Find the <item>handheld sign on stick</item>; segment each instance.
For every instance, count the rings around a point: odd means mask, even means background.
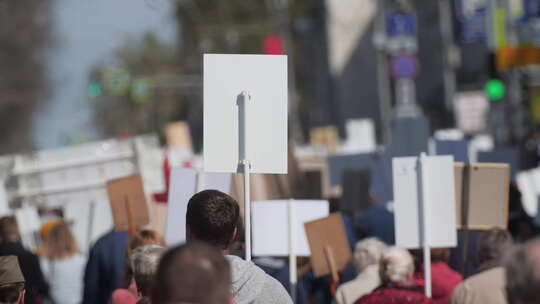
[[[251,260],[251,228],[250,173],[264,173],[283,174],[287,173],[287,57],[279,55],[240,55],[204,54],[204,172],[239,172],[244,174],[244,208],[246,260]]]
[[[168,245],[173,246],[185,242],[186,238],[186,219],[187,205],[189,200],[194,194],[203,190],[210,189],[218,190],[225,193],[229,193],[231,180],[231,174],[225,173],[205,173],[196,169],[188,168],[173,168],[171,175],[171,179],[169,191],[166,229],[165,234],[165,239]]]
[[[297,270],[296,256],[310,256],[310,251],[304,227],[304,223],[322,218],[327,217],[329,213],[329,203],[325,200],[290,200],[254,201],[252,210],[253,222],[253,256],[270,256],[289,257],[289,273],[291,297],[295,302],[296,296]]]
[[[426,156],[422,154],[420,158],[412,157],[393,158],[393,165],[394,213],[395,225],[396,245],[410,249],[423,248],[424,260],[425,292],[426,296],[431,297],[431,271],[430,248],[456,247],[457,243],[454,175],[453,156]]]
[[[107,184],[107,192],[109,197],[115,228],[117,230],[132,230],[137,226],[141,226],[149,224],[149,213],[141,177],[138,173],[127,177],[111,180]]]
[[[496,163],[454,163],[456,195],[456,213],[457,227],[463,229],[464,233],[462,256],[462,269],[463,273],[468,273],[468,263],[469,229],[486,230],[496,227],[507,230],[509,205],[510,164]]]
[[[334,277],[336,277],[336,272],[345,268],[349,262],[352,255],[350,246],[347,239],[342,217],[340,213],[333,213],[329,217],[308,222],[304,224],[305,229],[309,244],[311,253],[311,261],[316,278],[318,277],[334,273]]]

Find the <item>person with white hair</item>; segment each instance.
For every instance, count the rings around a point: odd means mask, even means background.
[[[140,298],[137,303],[150,303],[149,297],[153,287],[154,277],[158,267],[161,256],[166,252],[166,248],[156,244],[146,244],[136,248],[131,254],[130,261],[133,272],[133,276],[136,283]]]
[[[369,294],[362,297],[355,302],[355,304],[391,303],[396,304],[417,303],[415,304],[431,303],[430,299],[423,295],[422,290],[413,282],[414,268],[414,260],[410,253],[405,249],[397,247],[390,247],[384,251],[381,259],[380,270],[381,286]]]
[[[335,296],[335,304],[352,304],[362,296],[371,292],[381,284],[379,273],[379,263],[383,252],[387,247],[385,243],[376,238],[372,237],[357,242],[354,253],[353,262],[354,263],[358,273],[357,277],[353,280],[343,284],[338,289]]]

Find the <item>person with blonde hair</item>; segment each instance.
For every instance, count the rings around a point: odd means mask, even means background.
[[[383,254],[381,260],[380,268],[381,286],[369,294],[362,297],[355,302],[356,304],[389,303],[399,304],[414,303],[418,304],[427,303],[431,303],[430,299],[423,295],[422,290],[415,284],[413,279],[414,271],[414,261],[412,255],[405,249],[397,247],[389,247]]]
[[[86,261],[86,257],[81,253],[78,245],[68,223],[63,220],[58,220],[49,228],[47,233],[43,235],[43,244],[41,248],[40,264],[45,276],[50,286],[50,295],[55,304],[77,304],[81,302],[82,298],[84,269]]]
[[[352,304],[362,296],[371,292],[381,284],[379,273],[379,262],[384,251],[387,247],[385,243],[374,237],[359,241],[355,246],[354,257],[353,261],[359,275],[353,280],[343,284],[338,289],[336,293],[335,300],[336,304]]]

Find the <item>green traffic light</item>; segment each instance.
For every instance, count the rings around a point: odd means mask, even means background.
[[[501,80],[497,79],[491,79],[486,83],[485,88],[485,92],[487,96],[490,100],[499,100],[504,97],[505,93],[505,86],[503,82]]]
[[[89,97],[94,98],[95,98],[101,95],[101,85],[97,82],[94,82],[90,83],[87,89],[87,93]]]

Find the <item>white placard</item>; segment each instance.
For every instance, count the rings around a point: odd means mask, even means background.
[[[375,131],[374,124],[372,119],[351,119],[346,122],[347,139],[342,147],[342,153],[367,153],[375,151],[376,149]]]
[[[240,94],[244,91],[248,92],[251,99],[248,103],[247,112],[247,159],[251,164],[251,173],[274,173],[283,174],[287,172],[287,57],[282,55],[242,55],[204,54],[204,170],[208,172],[237,172],[239,161],[239,111],[237,100]]]
[[[253,230],[253,256],[289,256],[287,203],[288,205],[288,200],[274,200],[270,201],[255,201],[253,204],[252,214]],[[294,200],[295,215],[294,228],[296,256],[310,256],[310,251],[304,228],[304,223],[310,221],[326,217],[329,215],[329,205],[327,200]]]
[[[516,176],[516,181],[518,188],[521,193],[521,199],[523,207],[528,216],[535,218],[538,213],[538,205],[540,193],[539,185],[540,181],[540,167],[535,169],[519,172]]]
[[[196,193],[198,189],[203,190],[211,189],[221,191],[225,193],[230,193],[231,175],[224,173],[204,173],[195,169],[185,168],[172,168],[169,190],[168,202],[167,219],[165,235],[165,240],[170,247],[184,242],[186,238],[186,219],[187,205],[190,198]],[[199,180],[204,185],[198,185]],[[198,172],[203,175],[199,178]]]
[[[456,94],[454,100],[454,108],[456,115],[457,126],[466,134],[476,134],[485,131],[487,124],[487,115],[489,112],[489,102],[484,92],[480,91],[474,91],[470,92],[461,92]]]
[[[432,156],[426,157],[423,164],[425,176],[421,177],[419,159],[414,157],[393,158],[393,165],[394,210],[396,245],[407,248],[422,248],[422,244],[421,215],[420,194],[423,187],[425,195],[424,201],[428,206],[427,223],[429,247],[455,247],[457,243],[455,206],[454,161],[452,156]],[[418,185],[420,177],[423,181],[423,185]]]

